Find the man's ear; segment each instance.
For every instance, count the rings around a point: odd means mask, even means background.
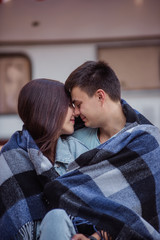
[[[104,90],[100,89],[98,89],[95,94],[95,95],[99,100],[102,104],[104,102],[106,98],[106,94]]]

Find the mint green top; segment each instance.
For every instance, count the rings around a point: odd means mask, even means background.
[[[101,144],[98,138],[97,132],[98,130],[98,128],[89,128],[85,127],[75,131],[72,136],[76,138],[81,141],[81,142],[85,144],[86,147],[90,150],[94,148],[95,148]]]

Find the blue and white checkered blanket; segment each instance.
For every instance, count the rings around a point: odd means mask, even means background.
[[[98,147],[83,154],[70,165],[71,171],[49,183],[45,189],[45,194],[49,201],[51,208],[64,208],[69,214],[83,218],[95,225],[97,229],[107,231],[112,237],[112,239],[123,240],[149,239],[160,240],[160,133],[159,129],[151,124],[140,114],[132,109],[124,100],[122,103],[124,111],[126,115],[127,121],[126,127],[114,137]]]
[[[28,131],[24,129],[21,133],[21,131],[14,133],[9,141],[2,149],[0,156],[0,240],[15,240],[20,239],[16,236],[21,232],[21,239],[33,239],[34,231],[34,224],[38,221],[42,219],[47,212],[46,207],[41,197],[45,183],[53,179],[58,176],[53,166],[49,160],[42,154],[32,138]]]

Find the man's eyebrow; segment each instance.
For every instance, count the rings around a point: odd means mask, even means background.
[[[80,100],[76,100],[76,99],[72,101],[73,104],[77,103],[81,103],[81,101]]]

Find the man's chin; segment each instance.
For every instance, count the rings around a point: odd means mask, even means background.
[[[86,127],[90,127],[89,123],[88,122],[84,122],[84,124]]]
[[[88,122],[84,122],[85,127],[94,128],[99,128],[97,126]]]

